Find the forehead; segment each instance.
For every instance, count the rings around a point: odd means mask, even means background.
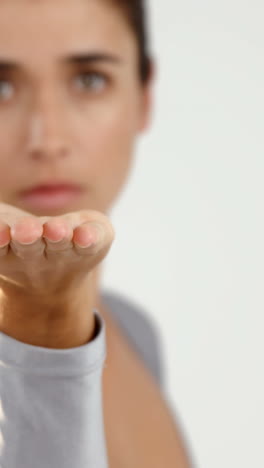
[[[4,57],[8,53],[8,58],[17,57],[18,53],[21,58],[30,56],[45,60],[45,58],[65,53],[73,53],[87,46],[92,49],[103,49],[110,52],[117,49],[125,56],[136,51],[136,43],[133,34],[121,12],[110,3],[104,0],[0,0],[0,56]]]

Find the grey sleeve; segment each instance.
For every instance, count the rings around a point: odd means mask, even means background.
[[[97,323],[97,333],[94,339],[84,346],[63,350],[43,348],[22,343],[0,332],[0,468],[108,468],[103,414],[102,377],[106,353],[105,322],[98,312],[94,310]]]

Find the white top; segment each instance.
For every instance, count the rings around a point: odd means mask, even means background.
[[[108,468],[103,418],[101,377],[106,356],[105,322],[98,312],[94,310],[98,328],[96,337],[87,344],[76,348],[59,350],[33,346],[18,341],[0,332],[0,468]]]

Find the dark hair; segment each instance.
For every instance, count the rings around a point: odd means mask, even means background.
[[[135,34],[138,43],[139,49],[139,68],[140,78],[143,84],[145,84],[149,77],[151,64],[151,60],[148,48],[148,36],[146,16],[146,11],[145,0],[111,0],[112,3],[122,10],[130,26]]]

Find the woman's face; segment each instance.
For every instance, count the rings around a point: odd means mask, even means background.
[[[0,200],[40,216],[53,216],[81,209],[94,209],[106,213],[121,190],[128,175],[133,153],[135,138],[147,125],[149,109],[149,84],[143,88],[138,77],[138,52],[136,39],[121,12],[103,0],[3,0],[0,4]],[[32,205],[19,196],[21,191],[52,182],[65,182],[79,185],[84,189],[79,197],[60,206]]]

